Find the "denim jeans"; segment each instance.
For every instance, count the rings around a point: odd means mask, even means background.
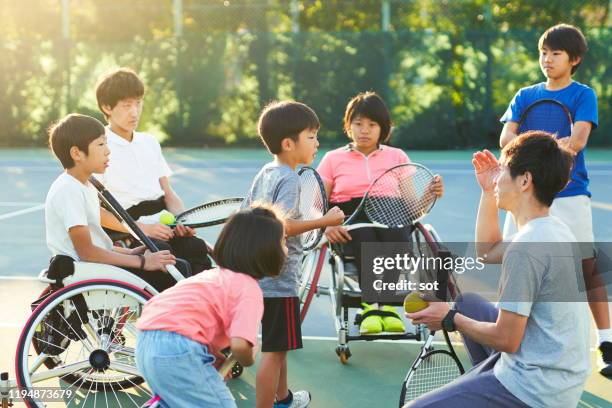
[[[215,358],[208,351],[207,347],[186,337],[172,332],[158,331],[142,331],[139,335],[136,348],[136,362],[138,368],[153,392],[161,397],[161,407],[213,407],[218,408],[236,407],[235,401],[225,383],[213,365]]]

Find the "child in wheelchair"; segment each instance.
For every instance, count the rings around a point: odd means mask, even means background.
[[[255,356],[258,330],[264,308],[262,292],[256,280],[261,278],[278,276],[286,257],[284,224],[272,206],[259,205],[240,211],[231,217],[221,232],[213,253],[213,257],[218,267],[187,279],[150,300],[145,307],[136,327],[141,330],[136,349],[136,363],[152,390],[161,398],[161,406],[184,407],[236,407],[233,397],[214,366],[215,360],[221,350],[230,347],[233,356],[244,366],[253,365]]]
[[[97,191],[88,180],[93,173],[103,173],[108,163],[109,150],[107,145],[104,127],[98,120],[84,115],[70,114],[53,126],[49,133],[49,143],[53,152],[66,170],[52,183],[46,198],[45,210],[46,242],[53,256],[66,256],[73,260],[114,265],[127,270],[151,284],[157,291],[161,291],[177,283],[165,270],[164,266],[177,263],[175,257],[168,251],[150,252],[141,247],[130,249],[114,247],[111,241],[100,225],[100,204]]]
[[[346,108],[343,123],[344,129],[351,141],[345,146],[329,152],[323,158],[317,169],[323,181],[331,205],[338,206],[345,214],[350,215],[355,211],[372,182],[386,170],[394,166],[410,162],[408,156],[400,149],[383,144],[389,141],[392,127],[389,111],[381,97],[372,92],[359,94],[350,100]],[[345,260],[353,261],[346,265],[355,267],[358,283],[363,273],[371,273],[368,271],[361,271],[361,244],[367,242],[409,242],[412,231],[412,226],[401,229],[389,229],[368,227],[349,230],[341,226],[327,228],[326,233],[327,239],[343,253]],[[396,333],[405,331],[404,323],[393,306],[363,303],[360,318],[360,334]],[[433,190],[439,198],[443,195],[443,183],[440,176],[436,175]],[[354,223],[371,223],[364,213],[358,215]],[[386,277],[387,281],[398,280],[399,270]]]

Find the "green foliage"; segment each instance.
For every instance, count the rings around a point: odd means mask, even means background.
[[[0,146],[45,145],[47,125],[73,110],[103,118],[98,111],[93,88],[101,73],[118,66],[131,66],[141,74],[148,88],[140,128],[157,134],[167,145],[194,146],[250,146],[258,144],[256,122],[260,108],[272,99],[291,98],[303,101],[314,108],[322,121],[320,136],[326,145],[345,143],[341,122],[346,102],[359,91],[373,90],[382,94],[391,109],[394,122],[393,144],[408,148],[451,149],[473,146],[495,146],[501,127],[498,120],[518,88],[543,80],[537,61],[537,40],[543,29],[562,21],[581,26],[591,48],[574,79],[594,87],[599,97],[600,127],[596,134],[607,134],[612,130],[610,72],[612,33],[608,24],[609,0],[551,2],[547,0],[498,1],[490,0],[389,0],[390,31],[382,32],[382,0],[299,0],[299,14],[293,14],[288,0],[183,0],[182,37],[175,36],[172,0],[133,0],[128,4],[119,0],[70,2],[68,39],[63,36],[61,2],[54,0],[0,0],[0,52]],[[591,145],[611,145],[605,137],[593,137]]]

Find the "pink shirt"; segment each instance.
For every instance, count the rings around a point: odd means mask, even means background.
[[[148,301],[137,324],[138,330],[158,330],[175,332],[207,346],[215,353],[229,346],[229,338],[234,337],[244,338],[253,345],[257,344],[257,335],[263,312],[263,297],[257,281],[248,275],[221,268],[214,268],[184,280]]]
[[[336,149],[325,154],[317,169],[323,181],[332,185],[329,201],[333,203],[340,203],[364,196],[371,182],[391,167],[410,162],[405,152],[400,149],[384,145],[367,156],[356,150],[349,145]]]

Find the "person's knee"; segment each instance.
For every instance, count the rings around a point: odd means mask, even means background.
[[[456,298],[455,303],[455,309],[462,314],[468,316],[472,315],[472,311],[475,309],[478,309],[478,306],[488,301],[480,296],[474,293],[462,293]]]

